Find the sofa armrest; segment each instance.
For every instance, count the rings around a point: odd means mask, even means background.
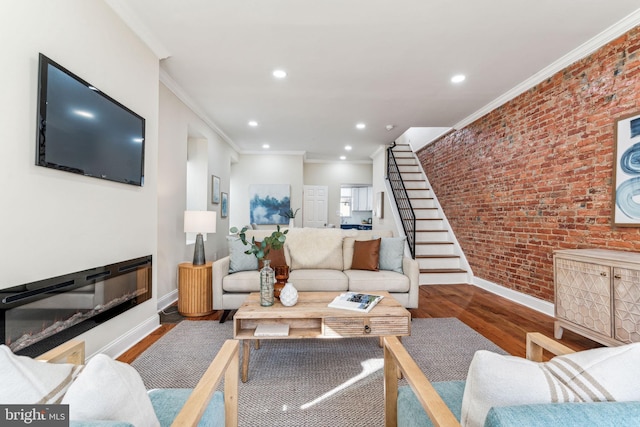
[[[539,362],[543,362],[543,350],[546,350],[555,355],[561,355],[573,353],[574,350],[538,332],[531,332],[526,334],[526,358],[533,361]]]
[[[239,367],[239,342],[235,340],[227,340],[223,345],[205,373],[201,378],[171,426],[197,426],[210,401],[224,375],[225,426],[238,426],[238,389]]]
[[[218,310],[223,309],[223,297],[223,280],[225,276],[229,275],[230,256],[227,256],[217,260],[213,263],[212,272],[212,289],[213,305],[213,309]]]
[[[384,348],[384,383],[385,405],[385,427],[397,426],[398,371],[403,374],[418,400],[431,420],[434,426],[460,426],[459,422],[424,374],[406,350],[397,337],[389,336],[383,338]]]
[[[409,278],[410,282],[410,287],[409,291],[407,308],[418,308],[419,304],[419,273],[420,275],[419,263],[414,259],[407,257],[403,257],[403,271],[405,275]]]

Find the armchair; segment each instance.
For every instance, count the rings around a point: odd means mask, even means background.
[[[405,426],[421,427],[432,426],[455,426],[466,425],[491,427],[518,426],[577,426],[590,425],[607,426],[636,425],[640,419],[640,399],[635,391],[628,392],[637,383],[639,371],[627,368],[638,364],[640,344],[633,344],[623,347],[605,348],[576,353],[569,348],[539,333],[528,333],[526,339],[526,359],[536,362],[542,362],[544,349],[555,355],[567,355],[588,367],[577,371],[574,377],[580,377],[586,370],[605,368],[595,373],[599,380],[617,401],[566,402],[544,403],[544,399],[522,403],[509,403],[491,406],[483,421],[473,420],[463,415],[463,398],[469,400],[464,389],[478,387],[474,382],[483,375],[487,378],[499,372],[500,368],[483,366],[485,371],[471,379],[473,363],[467,381],[430,382],[396,337],[384,337],[385,423],[386,427]],[[517,394],[512,400],[519,400],[518,388],[497,380],[494,388],[504,387],[506,393]],[[506,362],[522,366],[532,364],[524,359],[508,356]],[[398,388],[398,372],[406,378],[408,386]],[[617,374],[612,372],[610,376],[615,378],[609,381],[609,372],[614,371],[618,365],[624,365],[624,372]],[[530,383],[522,385],[520,390],[535,387],[533,377]],[[536,364],[531,369],[542,372],[542,367]],[[470,397],[478,397],[479,392],[469,392]],[[475,404],[466,401],[467,409]],[[522,376],[526,381],[530,378],[526,373]],[[507,382],[512,378],[507,374]]]
[[[197,426],[205,413],[206,425],[223,425],[227,427],[235,427],[238,423],[238,388],[239,366],[239,345],[237,340],[227,340],[222,347],[194,389],[158,389],[149,391],[151,403],[161,426]],[[70,341],[36,358],[39,360],[51,363],[61,363],[84,364],[85,352],[83,341]],[[76,427],[85,426],[122,426],[131,424],[115,421],[72,421],[70,425]],[[217,386],[224,377],[224,390],[222,397],[216,390]],[[220,420],[221,411],[224,407],[224,420]]]

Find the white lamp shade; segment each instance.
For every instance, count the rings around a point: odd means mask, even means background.
[[[185,211],[184,216],[184,232],[203,233],[216,233],[216,211]]]

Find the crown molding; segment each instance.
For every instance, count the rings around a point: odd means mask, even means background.
[[[190,109],[212,129],[217,134],[236,151],[240,153],[240,149],[226,133],[213,122],[209,118],[202,110],[182,88],[161,66],[159,75],[160,81]]]
[[[592,53],[606,44],[619,37],[640,24],[640,8],[612,26],[608,28],[548,66],[544,68],[523,82],[467,117],[455,124],[453,128],[457,130],[465,127],[545,80],[579,60]]]
[[[126,0],[105,0],[106,4],[112,8],[112,9],[120,18],[151,50],[159,60],[167,58],[171,55],[170,51],[166,48],[140,19],[127,2]]]

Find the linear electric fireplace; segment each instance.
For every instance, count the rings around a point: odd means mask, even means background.
[[[0,290],[0,342],[10,347],[14,353],[34,357],[47,351],[151,298],[152,294],[152,255],[134,259]]]

